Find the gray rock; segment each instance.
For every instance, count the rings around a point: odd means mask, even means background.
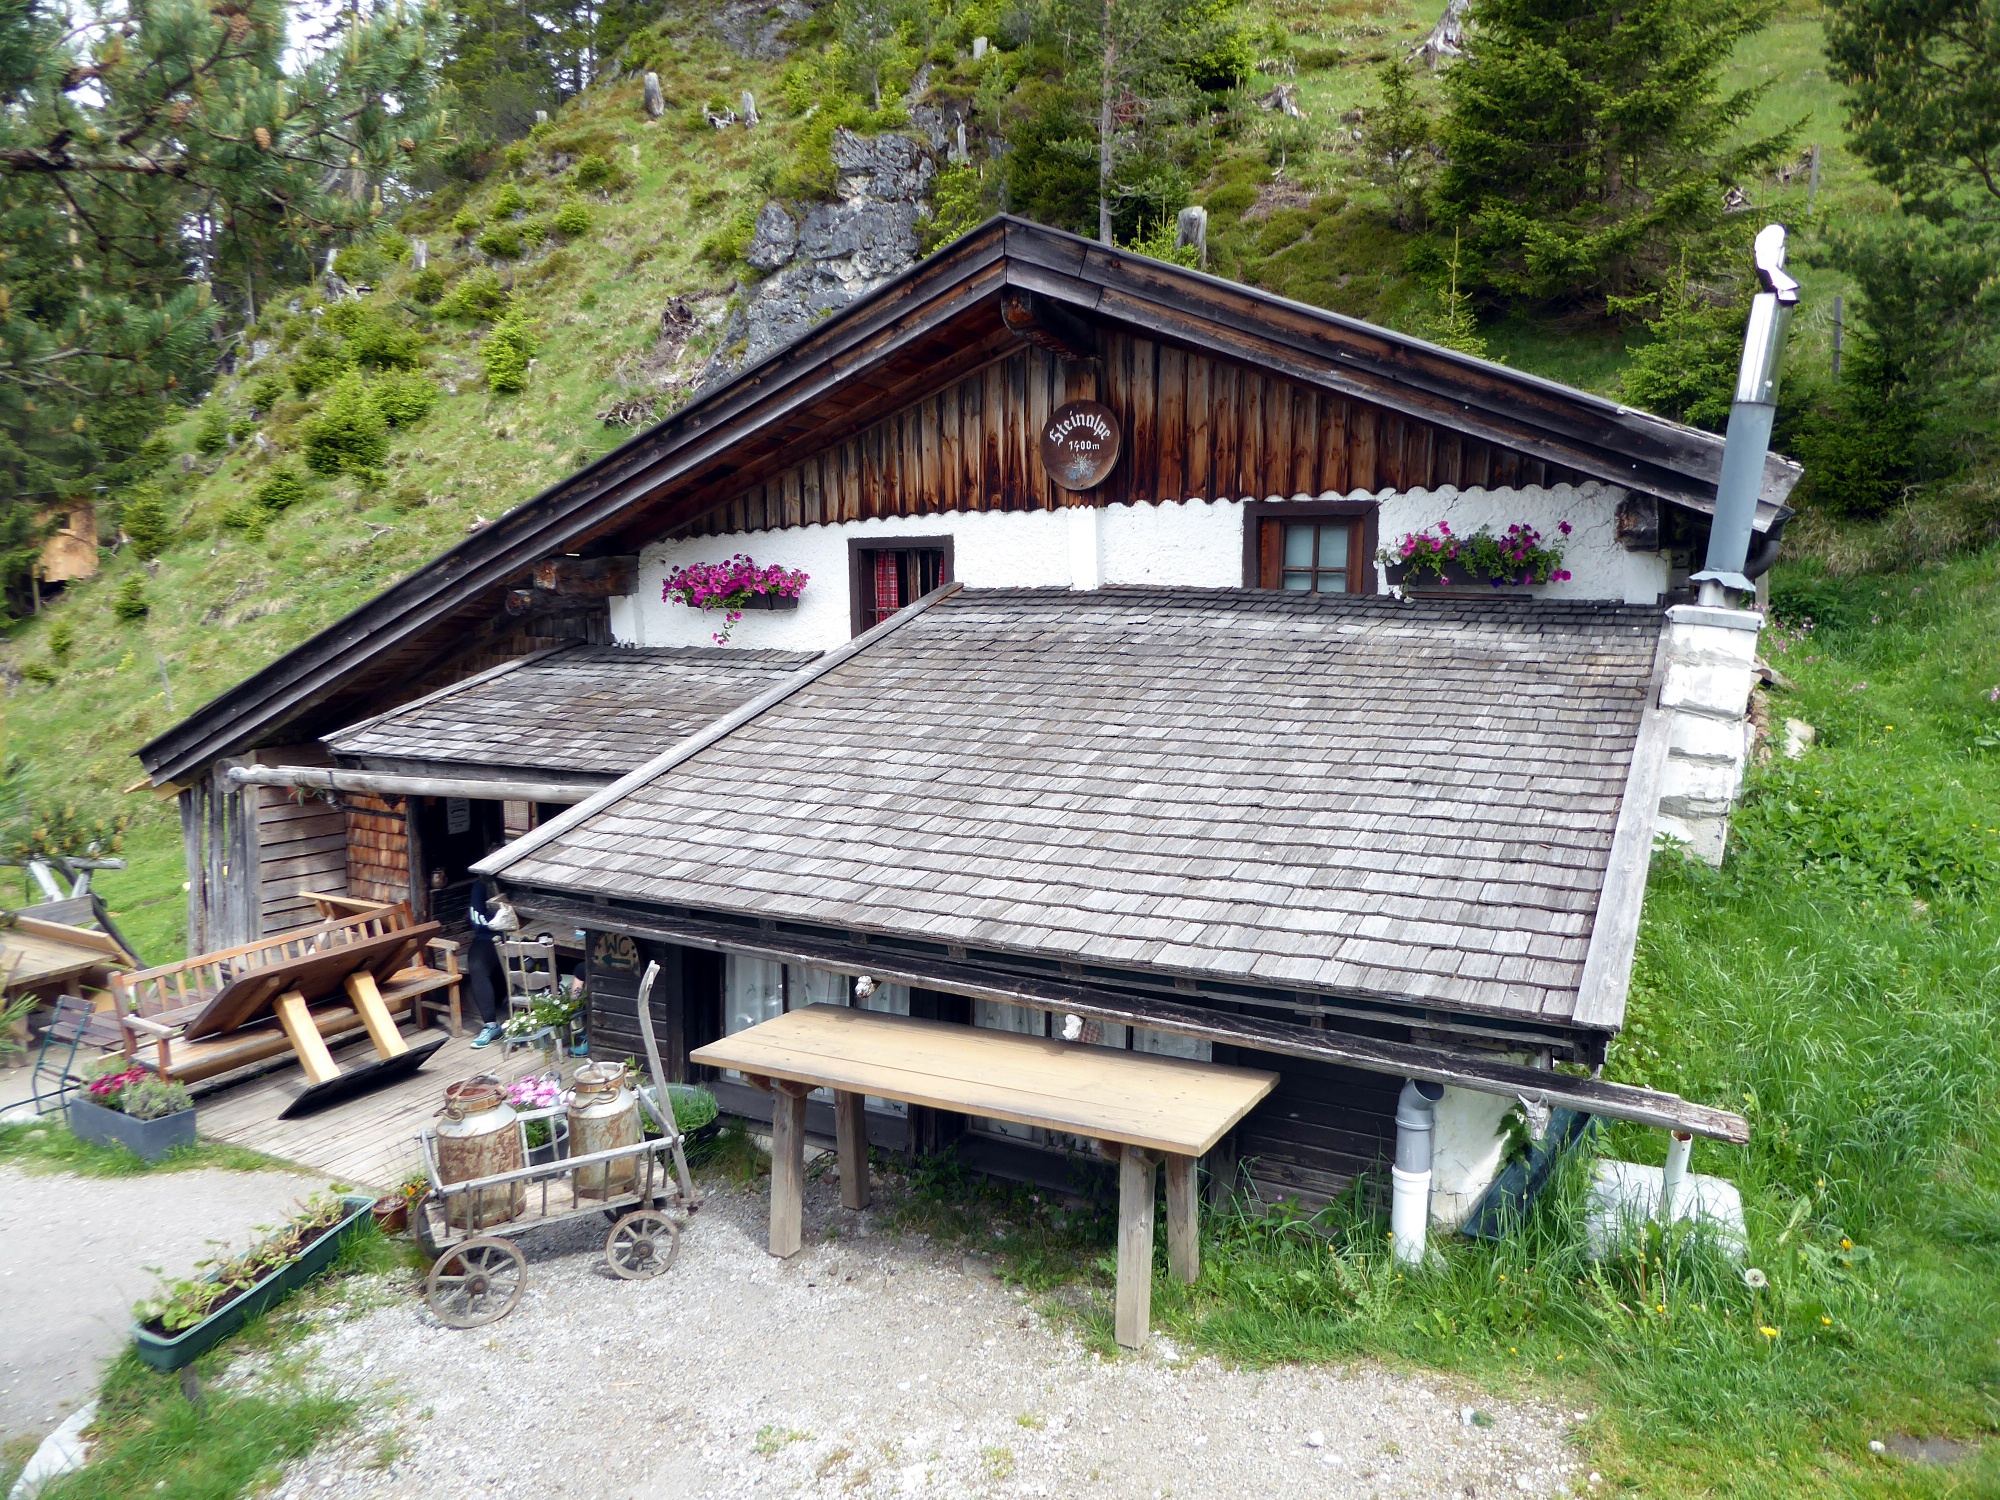
[[[749,264],[761,270],[775,271],[791,259],[799,244],[799,229],[792,217],[776,200],[767,203],[759,214],[751,241],[744,255]]]
[[[713,24],[726,42],[741,55],[752,59],[775,60],[787,56],[791,49],[782,36],[791,23],[810,18],[812,8],[801,0],[778,0],[774,5],[767,0],[733,0],[718,10]]]
[[[643,83],[645,112],[650,118],[659,119],[665,112],[665,103],[661,83],[657,72],[649,70],[645,73]]]

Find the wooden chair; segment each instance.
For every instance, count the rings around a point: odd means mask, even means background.
[[[503,968],[510,1014],[528,1010],[536,1001],[550,996],[558,982],[557,951],[549,941],[526,941],[496,940],[495,946]]]

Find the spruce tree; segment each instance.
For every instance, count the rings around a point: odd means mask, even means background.
[[[1589,306],[1609,294],[1632,296],[1660,286],[1685,246],[1702,256],[1724,238],[1726,189],[1786,154],[1796,130],[1747,136],[1743,127],[1762,88],[1724,91],[1720,74],[1737,42],[1762,27],[1770,7],[1762,0],[1479,0],[1465,56],[1443,76],[1447,106],[1439,135],[1445,159],[1434,195],[1441,218],[1464,228],[1468,259],[1492,294],[1523,304]]]

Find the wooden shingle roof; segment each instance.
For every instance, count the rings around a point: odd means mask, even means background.
[[[1159,974],[1204,976],[1568,1024],[1616,1027],[1630,955],[1630,924],[1598,920],[1601,908],[1635,911],[1653,825],[1650,793],[1626,803],[1648,714],[1662,614],[1654,608],[1512,599],[1327,597],[1244,591],[1113,589],[1101,591],[963,591],[893,624],[858,651],[827,663],[705,747],[664,758],[490,861],[509,883]],[[1589,972],[1611,975],[1612,994],[1585,997]]]
[[[736,708],[814,659],[812,653],[712,648],[641,648],[578,645],[482,675],[328,735],[324,742],[337,758],[365,764],[387,761],[517,770],[563,770],[614,777],[629,772],[678,740]]]
[[[1367,323],[1025,221],[995,218],[849,305],[769,357],[697,396],[656,426],[505,514],[142,746],[138,756],[157,786],[182,781],[224,755],[317,737],[378,705],[383,682],[422,680],[465,651],[468,633],[502,615],[510,591],[528,586],[538,562],[557,556],[627,553],[704,515],[816,449],[822,449],[1023,346],[1005,318],[1009,297],[1026,296],[1071,320],[1126,329],[1247,364],[1341,398],[1360,400],[1697,511],[1712,511],[1724,440],[1590,394]],[[1763,531],[1781,517],[1800,468],[1775,454],[1766,462],[1756,524]]]

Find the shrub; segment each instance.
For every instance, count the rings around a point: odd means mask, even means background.
[[[41,809],[8,831],[5,843],[0,845],[8,859],[18,861],[32,856],[67,855],[109,856],[118,853],[130,820],[124,813],[108,819],[103,816],[89,817],[72,802]]]
[[[66,661],[75,644],[75,631],[72,622],[65,617],[53,623],[48,635],[48,646],[55,659],[59,661]]]
[[[408,369],[420,364],[425,341],[419,331],[401,325],[386,311],[356,302],[345,302],[328,311],[324,320],[326,328],[343,339],[345,352],[350,363],[366,368],[381,369]]]
[[[470,237],[478,230],[481,220],[469,207],[462,210],[453,218],[451,227],[462,237]]]
[[[229,429],[229,435],[232,440],[238,442],[247,441],[256,430],[256,419],[246,413],[231,423]]]
[[[57,669],[47,661],[36,660],[24,664],[21,668],[21,675],[25,680],[46,686],[54,683],[58,677]]]
[[[277,374],[266,373],[248,384],[245,390],[245,397],[252,411],[260,414],[269,412],[284,395],[284,382]]]
[[[481,346],[481,356],[490,389],[497,394],[515,394],[525,389],[529,362],[536,351],[532,334],[518,313],[510,313],[495,326]]]
[[[419,303],[428,306],[436,305],[443,297],[446,283],[442,271],[436,266],[428,265],[413,277],[410,286],[410,293],[413,299]]]
[[[591,228],[591,215],[587,206],[579,200],[571,199],[562,204],[553,216],[551,222],[553,229],[567,238],[576,238],[588,234]]]
[[[609,190],[613,184],[623,181],[623,174],[601,153],[588,153],[580,159],[573,171],[572,178],[577,187],[586,190]]]
[[[539,246],[547,240],[553,231],[551,220],[545,216],[527,219],[519,225],[519,231],[523,240],[530,245]]]
[[[421,509],[429,503],[428,494],[421,485],[411,480],[406,480],[399,484],[391,496],[391,504],[397,511],[405,513]]]
[[[511,217],[524,211],[527,205],[525,196],[517,185],[509,183],[501,188],[492,201],[492,211],[494,218]]]
[[[351,367],[348,351],[323,331],[315,330],[304,342],[290,369],[290,378],[294,391],[302,398],[335,383]]]
[[[389,445],[387,420],[357,376],[349,375],[336,386],[323,411],[305,425],[304,448],[307,466],[318,473],[330,475],[379,467],[386,458]]]
[[[697,252],[699,258],[719,268],[726,268],[741,260],[754,235],[756,215],[748,205],[743,205],[721,225],[704,238]]]
[[[261,539],[271,515],[254,499],[230,504],[221,512],[220,523],[224,529],[243,532],[251,540]]]
[[[484,269],[462,279],[438,305],[439,313],[446,316],[491,319],[506,310],[511,296],[492,270]]]
[[[478,248],[486,254],[495,258],[517,258],[522,252],[522,236],[519,228],[512,224],[494,226],[481,233],[476,243]]]
[[[417,371],[387,372],[370,387],[374,403],[391,427],[404,428],[416,425],[434,408],[439,396],[438,389],[430,378]]]
[[[149,605],[146,599],[143,580],[136,576],[127,579],[119,588],[113,598],[111,609],[115,619],[125,623],[132,623],[144,618],[149,612]]]
[[[333,269],[339,275],[353,282],[374,282],[389,270],[392,260],[379,245],[361,242],[342,247],[334,256]]]
[[[229,416],[219,405],[211,404],[204,407],[199,418],[195,439],[195,448],[204,455],[213,455],[222,451],[228,446],[229,434]]]
[[[263,516],[275,515],[304,500],[309,494],[305,483],[296,472],[287,467],[280,467],[272,472],[254,493],[254,508]],[[226,513],[225,524],[231,524]]]
[[[978,171],[968,163],[948,166],[935,181],[930,215],[917,226],[923,251],[926,255],[975,227],[985,218],[984,194]]]
[[[157,486],[147,484],[135,487],[123,508],[120,523],[137,556],[143,560],[150,560],[158,556],[171,541],[173,528],[165,499]]]

